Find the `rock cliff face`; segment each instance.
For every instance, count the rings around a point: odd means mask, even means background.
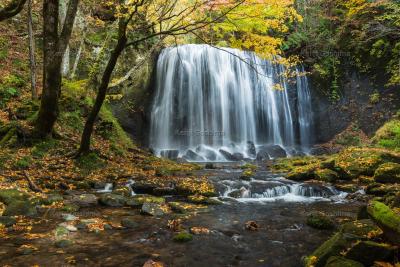
[[[315,128],[315,143],[324,143],[329,141],[337,134],[345,130],[351,123],[357,123],[360,129],[370,136],[399,110],[400,106],[400,88],[396,87],[385,87],[385,80],[383,77],[377,81],[373,81],[368,76],[360,74],[354,71],[346,71],[344,77],[341,82],[341,99],[336,103],[332,103],[327,96],[322,93],[327,90],[323,90],[316,85],[315,80],[311,75],[311,81],[313,84],[311,88]]]
[[[130,78],[116,88],[111,88],[113,92],[121,93],[122,98],[111,102],[112,109],[114,114],[118,119],[123,128],[135,141],[139,146],[147,147],[148,143],[149,119],[153,96],[153,76],[159,52],[159,50],[153,52],[151,55],[141,61],[134,73]]]

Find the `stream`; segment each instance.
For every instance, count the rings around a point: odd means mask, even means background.
[[[167,228],[168,220],[176,218],[176,214],[168,214],[159,218],[140,215],[139,210],[128,208],[107,208],[99,206],[82,210],[73,214],[81,219],[97,217],[118,224],[122,218],[130,218],[139,225],[133,229],[115,228],[97,232],[90,232],[82,230],[69,233],[69,238],[73,241],[73,245],[61,249],[54,246],[54,238],[50,236],[30,240],[16,234],[0,243],[0,265],[21,266],[31,266],[35,264],[42,266],[68,266],[72,263],[76,266],[142,266],[149,259],[163,262],[166,266],[179,267],[206,266],[210,267],[237,266],[250,266],[276,267],[280,266],[295,267],[302,266],[301,258],[310,253],[332,234],[333,230],[317,230],[305,225],[307,215],[318,210],[339,219],[354,219],[361,203],[346,200],[345,194],[330,187],[319,184],[297,184],[264,170],[259,170],[251,180],[245,181],[240,179],[241,170],[224,165],[219,169],[199,171],[198,175],[208,175],[220,193],[223,204],[211,206],[204,211],[188,216],[181,216],[184,228],[204,227],[210,230],[209,234],[195,235],[192,241],[185,243],[177,243],[172,240],[175,233]],[[63,220],[55,216],[41,217],[41,223],[33,226],[32,234],[37,235],[43,234],[56,227]],[[17,252],[17,248],[28,243],[34,245],[38,250],[25,256]],[[248,231],[244,225],[249,221],[255,221],[258,226],[258,231]]]

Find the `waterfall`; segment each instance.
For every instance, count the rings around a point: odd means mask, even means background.
[[[172,157],[184,157],[197,161],[226,161],[230,155],[241,158],[255,158],[256,152],[261,150],[266,145],[279,145],[290,154],[295,150],[299,151],[306,150],[311,141],[311,112],[310,95],[306,76],[299,75],[302,69],[298,69],[295,84],[283,78],[285,67],[260,58],[253,53],[227,48],[218,49],[207,45],[191,45],[166,48],[162,51],[157,63],[155,95],[151,113],[150,145],[157,155]]]

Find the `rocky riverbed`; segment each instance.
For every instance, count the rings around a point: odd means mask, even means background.
[[[201,170],[195,175],[202,176],[207,175],[221,196],[207,201],[209,205],[203,200],[188,199],[178,196],[169,196],[159,197],[135,195],[130,197],[121,189],[114,193],[83,192],[69,192],[69,195],[62,195],[63,200],[78,204],[80,209],[58,209],[56,206],[38,210],[39,214],[32,223],[26,223],[22,220],[10,228],[6,236],[0,244],[0,264],[14,266],[66,266],[70,265],[85,266],[142,266],[150,260],[169,266],[292,266],[302,266],[302,256],[307,256],[332,234],[339,222],[356,219],[361,202],[347,199],[342,193],[322,184],[299,184],[290,182],[279,175],[273,174],[262,168],[258,170],[248,179],[243,176],[243,171],[236,167],[227,166],[217,169]],[[306,225],[309,214],[322,213],[329,217],[333,224],[329,229],[319,230]],[[297,186],[302,186],[308,190],[292,191]],[[237,188],[241,194],[232,194]],[[30,227],[29,233],[23,231]]]

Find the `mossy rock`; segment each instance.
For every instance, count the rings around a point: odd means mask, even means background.
[[[164,204],[153,203],[149,203],[147,202],[143,204],[140,212],[144,215],[147,215],[159,217],[164,215],[170,212],[169,207]]]
[[[335,227],[333,220],[329,217],[322,213],[312,213],[314,214],[310,214],[307,218],[306,224],[311,227],[317,229],[323,230],[332,229]]]
[[[99,201],[102,205],[112,207],[121,207],[125,205],[126,203],[126,198],[123,196],[118,194],[108,193],[106,194],[101,195]]]
[[[218,196],[218,195],[213,185],[211,184],[207,181],[185,180],[186,181],[180,181],[176,186],[176,190],[177,194],[183,196],[198,195],[202,195],[208,197],[214,197]]]
[[[79,211],[80,207],[78,205],[74,204],[64,204],[60,209],[65,212],[66,212],[70,213]]]
[[[137,195],[126,199],[126,204],[127,206],[136,207],[140,207],[145,203],[150,203],[163,204],[165,203],[165,199],[162,197],[157,197],[149,195]]]
[[[333,159],[330,159],[320,162],[320,168],[323,169],[327,169],[334,170],[334,169],[336,165],[335,160]]]
[[[362,241],[358,242],[348,250],[345,257],[362,263],[366,266],[372,266],[375,261],[393,261],[394,254],[397,248],[392,246],[388,244],[381,243],[377,243],[372,241]]]
[[[340,256],[341,252],[351,246],[351,243],[357,240],[353,235],[346,234],[346,233],[339,232],[335,234],[329,239],[325,242],[319,247],[309,256],[306,257],[304,262],[305,266],[310,267],[324,267],[330,257],[335,256]]]
[[[391,241],[395,243],[400,243],[400,215],[396,213],[386,205],[377,201],[373,201],[369,203],[367,209],[368,213],[371,217],[378,225],[383,231],[386,238]]]
[[[337,155],[336,160],[336,166],[342,169],[352,178],[356,178],[362,175],[373,176],[377,168],[382,164],[388,162],[399,162],[400,158],[393,154],[383,150],[368,148],[350,148],[343,151]]]
[[[340,227],[340,232],[341,232],[345,234],[349,234],[357,237],[358,239],[363,240],[367,239],[370,234],[374,232],[376,233],[380,232],[380,228],[376,225],[375,225],[373,221],[369,219],[363,219],[359,220],[348,222],[344,224]]]
[[[22,201],[18,200],[12,202],[8,205],[7,206],[3,214],[5,216],[17,216],[21,215],[25,216],[29,216],[29,217],[37,215],[37,211],[35,206],[29,201]]]
[[[390,121],[385,123],[376,133],[372,140],[373,143],[379,146],[391,149],[399,149],[400,147],[400,120],[396,119]]]
[[[196,212],[207,211],[207,206],[203,205],[199,205],[182,202],[169,202],[168,204],[171,208],[175,212],[184,214],[190,212]]]
[[[187,242],[192,241],[193,237],[190,233],[183,231],[185,232],[181,232],[177,234],[173,237],[173,241],[181,243],[183,243]]]
[[[62,202],[64,200],[62,195],[58,194],[50,194],[46,195],[46,197],[42,199],[42,204],[46,205],[50,205],[57,202]]]
[[[374,178],[373,177],[365,176],[360,176],[358,179],[359,183],[363,184],[364,185],[369,185],[375,182]]]
[[[250,181],[251,179],[254,175],[254,173],[252,169],[245,169],[241,175],[240,178],[241,180]]]
[[[379,166],[376,170],[374,175],[374,179],[376,182],[383,183],[400,183],[400,164],[391,162],[389,163],[385,163]]]
[[[343,184],[335,184],[336,189],[338,189],[338,190],[350,193],[354,193],[360,189],[358,186],[352,183],[347,183]]]
[[[112,192],[112,193],[121,195],[127,197],[131,196],[131,190],[126,186],[117,186]]]
[[[0,192],[0,202],[2,202],[7,205],[15,201],[25,201],[29,199],[29,197],[31,196],[24,192],[22,192],[16,189],[1,189]]]
[[[336,172],[330,169],[318,169],[314,171],[315,180],[316,179],[320,181],[328,182],[332,183],[338,180],[339,176]]]
[[[327,265],[326,263],[325,267],[364,267],[364,265],[362,263],[352,260],[342,257],[338,256],[331,256],[327,261]]]
[[[316,167],[315,166],[311,166],[307,165],[305,166],[297,167],[295,168],[286,175],[287,179],[295,181],[304,181],[314,179],[314,171]]]
[[[196,204],[214,205],[218,205],[223,203],[222,202],[216,199],[214,199],[200,195],[192,195],[187,197],[189,202]]]
[[[387,184],[374,183],[367,186],[366,193],[372,195],[376,196],[381,197],[385,196],[389,194],[393,194],[397,193],[400,189],[400,185],[388,184]]]

